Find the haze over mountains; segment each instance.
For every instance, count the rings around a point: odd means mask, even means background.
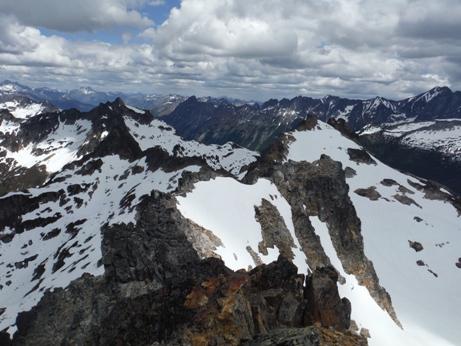
[[[102,103],[113,101],[118,97],[122,98],[129,104],[147,109],[155,109],[163,105],[164,107],[169,103],[175,105],[183,101],[185,97],[174,95],[163,95],[127,94],[121,92],[101,91],[96,91],[89,87],[82,87],[78,89],[70,90],[62,90],[47,88],[33,88],[6,80],[0,84],[0,99],[5,101],[12,97],[20,96],[24,96],[39,102],[48,101],[60,109],[69,109],[74,108],[83,111],[88,111]]]

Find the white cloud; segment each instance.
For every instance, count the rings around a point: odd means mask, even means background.
[[[2,0],[0,3],[0,13],[15,16],[23,25],[41,27],[52,30],[64,32],[74,32],[83,31],[92,32],[101,28],[109,28],[120,25],[126,25],[138,27],[145,27],[153,25],[153,21],[142,15],[137,10],[129,10],[127,6],[137,6],[142,5],[146,1],[114,0],[87,0],[73,1],[51,0],[32,0],[10,1]]]
[[[0,1],[0,11],[5,14],[0,21],[0,73],[9,78],[20,77],[25,84],[30,76],[39,79],[73,82],[72,78],[90,85],[137,91],[207,95],[226,95],[249,99],[265,100],[271,97],[291,97],[301,94],[320,97],[326,94],[365,98],[377,95],[398,99],[442,84],[461,89],[461,47],[459,43],[461,28],[461,5],[455,0],[442,0],[438,2],[426,0],[284,0],[183,0],[180,7],[171,9],[168,20],[157,29],[141,10],[147,6],[162,5],[163,1],[141,0],[84,0],[79,3],[47,0],[40,1],[23,0],[12,2]],[[120,44],[98,42],[70,41],[57,36],[44,37],[36,27],[67,31],[89,31],[114,27],[120,25],[138,27],[138,31],[125,32]]]

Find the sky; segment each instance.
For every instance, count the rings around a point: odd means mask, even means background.
[[[60,89],[71,89],[88,86],[101,91],[121,91],[129,93],[197,95],[202,96],[226,96],[249,100],[264,101],[270,98],[290,98],[300,95],[315,97],[330,95],[363,99],[379,96],[399,100],[418,94],[437,86],[447,86],[454,90],[461,90],[461,2],[457,0],[174,0],[0,0],[0,81],[7,79],[33,87],[54,87]]]

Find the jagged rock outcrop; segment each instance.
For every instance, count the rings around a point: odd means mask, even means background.
[[[190,225],[175,207],[175,199],[169,194],[154,192],[138,206],[138,216],[136,224],[106,226],[103,230],[103,258],[101,262],[105,269],[105,275],[97,277],[86,274],[71,283],[67,289],[57,288],[53,292],[47,291],[37,306],[30,311],[20,313],[17,322],[18,330],[13,339],[11,345],[44,345],[57,344],[90,345],[133,345],[161,343],[172,344],[211,345],[238,345],[247,341],[254,345],[265,345],[277,335],[278,345],[289,345],[296,340],[310,340],[314,346],[328,334],[336,333],[336,338],[345,340],[354,339],[360,344],[366,344],[366,340],[351,331],[347,331],[350,321],[350,309],[339,298],[333,268],[325,275],[325,268],[313,271],[306,286],[303,274],[298,274],[296,266],[283,256],[271,264],[258,266],[250,272],[242,271],[235,272],[225,267],[223,262],[217,258],[200,259],[182,231]],[[335,317],[318,319],[317,310]],[[334,303],[330,312],[325,300]],[[317,328],[304,328],[316,322]],[[332,326],[336,331],[324,329]],[[260,335],[272,332],[267,337]]]
[[[277,208],[266,199],[262,199],[262,203],[261,206],[255,206],[255,212],[256,218],[261,225],[263,240],[259,243],[258,252],[264,255],[268,253],[267,248],[272,248],[277,247],[283,256],[292,260],[294,256],[293,253],[292,248],[296,247],[293,239],[286,225]]]
[[[293,223],[295,228],[295,232],[310,268],[314,269],[331,266],[331,264],[309,219],[310,216],[316,216],[327,225],[333,244],[344,269],[349,274],[354,274],[360,284],[365,286],[378,304],[387,311],[396,323],[400,324],[392,306],[391,298],[385,289],[381,287],[372,263],[364,254],[363,241],[361,234],[361,222],[348,195],[349,187],[346,182],[346,176],[342,164],[323,154],[320,159],[311,163],[304,161],[297,162],[285,159],[291,138],[289,134],[280,137],[271,147],[267,154],[259,161],[259,165],[254,165],[245,178],[246,182],[251,183],[259,176],[269,177],[291,206]],[[353,150],[353,155],[364,159],[362,163],[369,164],[373,163],[371,157],[363,150],[364,155],[357,150]],[[298,125],[307,129],[315,127],[316,119],[312,116],[307,120]],[[274,155],[279,156],[280,160],[274,160]]]
[[[313,324],[320,323],[321,326],[328,327],[332,326],[335,330],[344,331],[350,327],[351,304],[347,298],[340,299],[336,286],[338,279],[338,275],[334,267],[323,267],[313,272],[307,279],[307,308],[305,312],[304,318],[308,324]]]

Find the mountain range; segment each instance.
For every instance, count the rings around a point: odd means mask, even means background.
[[[278,100],[272,99],[260,105],[256,103],[246,104],[233,104],[224,99],[213,102],[205,102],[193,96],[182,103],[172,112],[161,119],[176,128],[184,138],[197,140],[207,143],[224,143],[228,141],[232,141],[253,150],[264,151],[282,133],[296,127],[298,123],[310,114],[325,122],[330,118],[343,119],[352,130],[357,131],[368,125],[397,124],[402,122],[429,121],[440,119],[461,118],[461,92],[452,92],[448,87],[436,87],[420,95],[400,101],[387,100],[381,97],[368,100],[353,100],[332,96],[327,96],[321,99],[299,96],[290,100],[286,99]]]
[[[365,136],[397,139],[409,147],[421,147],[419,139],[458,122],[435,120],[364,128],[359,137],[340,116],[325,122],[303,111],[261,154],[234,143],[206,144],[180,137],[175,128],[154,117],[150,111],[125,104],[121,98],[98,105],[90,111],[47,109],[44,104],[28,100],[23,106],[10,98],[2,109],[0,129],[2,195],[0,203],[0,344],[11,345],[138,345],[143,344],[246,345],[456,345],[461,338],[458,326],[461,306],[457,286],[461,272],[461,197],[438,183],[394,170],[366,151],[359,140]],[[212,109],[245,109],[252,112],[281,113],[284,102],[239,105],[223,100],[189,98],[174,109],[198,115],[197,123],[205,123]],[[456,150],[456,137],[438,139],[441,147]],[[429,104],[443,95],[443,90],[422,99]]]
[[[0,86],[0,111],[5,112],[25,112],[24,116],[40,112],[57,110],[50,101],[56,102],[65,108],[91,109],[102,103],[112,101],[117,95],[121,95],[127,105],[147,109],[156,117],[160,118],[175,128],[182,137],[210,144],[214,143],[221,144],[231,141],[252,150],[265,151],[279,135],[296,127],[298,123],[306,118],[309,113],[324,121],[336,119],[336,126],[347,125],[360,135],[357,138],[366,148],[383,162],[392,166],[422,177],[440,182],[456,192],[461,194],[461,183],[458,177],[461,173],[461,163],[458,143],[461,139],[458,119],[461,108],[459,92],[452,92],[448,87],[436,87],[419,95],[400,101],[387,100],[381,97],[368,100],[351,100],[332,96],[316,99],[300,96],[293,99],[271,100],[264,103],[249,102],[228,98],[194,97],[188,98],[176,95],[155,95],[135,94],[127,95],[115,92],[97,92],[88,87],[69,91],[45,88],[30,88],[14,82],[4,81]],[[391,135],[385,128],[396,127],[400,128]],[[425,124],[412,126],[412,123]],[[430,127],[430,133],[424,129]],[[394,134],[401,133],[400,137]]]
[[[458,328],[460,303],[457,292],[461,263],[459,258],[461,198],[439,184],[395,171],[367,153],[341,120],[325,123],[311,115],[298,123],[297,128],[280,135],[262,155],[232,143],[208,145],[182,139],[171,126],[153,117],[149,111],[126,105],[120,98],[83,113],[77,110],[28,113],[16,107],[16,113],[4,112],[1,125],[2,168],[21,183],[1,198],[0,319],[0,342],[15,345],[75,344],[80,345],[147,344],[240,345],[294,345],[298,341],[308,345],[335,343],[346,345],[455,345],[461,336]]]
[[[78,89],[68,90],[59,90],[55,88],[39,87],[41,88],[32,88],[5,79],[0,85],[0,102],[9,101],[19,96],[27,98],[34,102],[42,102],[46,101],[63,110],[74,108],[80,111],[88,111],[102,103],[114,100],[120,96],[127,104],[146,109],[151,109],[156,116],[166,114],[172,111],[174,107],[186,99],[185,97],[177,95],[157,95],[135,94],[127,94],[120,92],[114,92],[96,91],[89,87],[82,87]]]
[[[440,182],[461,194],[461,164],[459,144],[461,140],[460,116],[461,112],[461,93],[452,91],[445,87],[436,87],[422,94],[400,101],[392,101],[379,97],[369,100],[352,100],[330,96],[318,100],[307,97],[297,97],[292,99],[270,100],[260,105],[256,103],[244,104],[232,104],[224,99],[204,102],[201,98],[191,97],[179,105],[169,114],[161,118],[175,128],[184,138],[205,143],[216,143],[220,144],[231,141],[250,149],[264,152],[281,134],[294,128],[310,114],[325,122],[334,118],[337,127],[347,126],[359,135],[356,139],[368,150],[385,163],[422,177]]]

